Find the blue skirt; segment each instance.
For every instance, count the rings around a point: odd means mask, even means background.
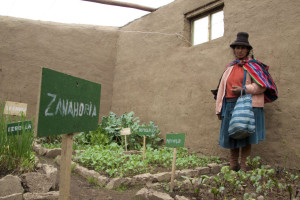
[[[229,123],[231,119],[232,113],[236,102],[227,102],[223,101],[223,105],[222,114],[223,117],[221,125],[219,142],[220,146],[227,149],[231,149],[240,148],[245,146],[249,144],[257,144],[261,141],[265,140],[265,129],[264,112],[263,108],[259,107],[254,107],[253,110],[255,118],[255,121],[256,129],[255,133],[248,137],[244,139],[240,139],[238,140],[230,138],[228,133]]]

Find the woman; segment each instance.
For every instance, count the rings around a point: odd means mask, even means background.
[[[222,76],[217,90],[214,91],[216,96],[216,112],[218,119],[222,120],[219,141],[220,146],[227,149],[230,149],[230,169],[237,171],[240,169],[246,171],[246,158],[251,155],[251,144],[257,144],[261,141],[265,140],[265,131],[264,112],[263,108],[265,102],[270,102],[277,99],[277,90],[276,86],[268,72],[268,66],[265,65],[254,59],[249,59],[248,57],[252,48],[248,41],[249,34],[244,32],[239,32],[236,39],[230,46],[233,50],[236,60],[229,64],[226,68]],[[236,103],[237,99],[241,94],[244,76],[244,70],[247,70],[245,86],[245,90],[243,89],[243,94],[252,94],[252,105],[255,118],[255,133],[244,139],[234,139],[229,137],[228,130],[232,112]],[[241,149],[241,157],[240,168],[238,163],[240,147]]]

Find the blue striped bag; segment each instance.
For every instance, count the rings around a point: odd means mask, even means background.
[[[241,90],[241,95],[238,99],[234,108],[231,119],[229,123],[229,127],[228,132],[230,137],[234,139],[243,139],[255,133],[255,121],[254,114],[252,106],[252,95],[250,94],[242,95],[242,91]],[[245,72],[243,84],[243,89],[245,89],[245,85],[244,87],[246,75],[246,70]]]

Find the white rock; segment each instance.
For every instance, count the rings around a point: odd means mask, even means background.
[[[174,200],[169,194],[160,192],[154,190],[150,190],[149,197],[150,200]]]
[[[186,197],[177,195],[175,196],[175,200],[190,200]]]
[[[46,174],[43,174],[35,172],[32,172],[24,174],[20,177],[22,178],[23,184],[27,186],[29,192],[36,193],[44,193],[49,192],[49,191],[53,184],[50,179],[51,178],[48,178]]]
[[[145,184],[146,182],[153,181],[154,179],[154,175],[153,175],[149,173],[144,173],[146,174],[135,175],[137,176],[132,177],[133,181],[137,182],[141,184]]]
[[[20,199],[19,197],[21,194],[21,200],[22,198],[22,194],[24,190],[21,184],[21,180],[19,177],[10,175],[8,175],[0,179],[0,200],[1,198],[6,199]],[[7,198],[4,198],[5,197]]]
[[[52,192],[44,193],[25,193],[23,196],[24,200],[57,200],[59,197],[59,191],[50,191]]]
[[[164,172],[162,173],[155,174],[153,175],[154,179],[155,179],[159,182],[170,181],[171,177],[171,172]]]
[[[197,167],[196,169],[198,172],[198,176],[203,175],[211,174],[210,173],[210,168],[208,167]]]
[[[47,150],[46,155],[45,156],[49,158],[54,158],[58,156],[59,155],[61,155],[61,148],[53,148],[55,149],[51,149]]]
[[[176,171],[176,177],[180,177],[179,178],[182,176],[194,177],[198,175],[198,170],[191,170],[188,169],[184,170]]]
[[[136,193],[136,199],[143,200],[149,200],[149,190],[147,188],[143,188]]]
[[[264,196],[260,195],[262,196],[257,197],[257,200],[264,200]]]
[[[206,165],[211,168],[210,171],[212,174],[216,174],[220,172],[221,168],[221,166],[215,163],[211,163],[211,164]]]
[[[52,183],[52,187],[50,188],[55,189],[57,179],[57,175],[58,171],[57,168],[51,165],[43,164],[41,168],[42,168],[46,175]]]
[[[112,178],[108,184],[107,184],[105,188],[108,189],[114,189],[119,187],[126,182],[126,179],[124,178],[113,178],[113,180]]]

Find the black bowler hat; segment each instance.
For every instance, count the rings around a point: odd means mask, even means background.
[[[252,47],[251,45],[250,45],[248,40],[249,34],[245,32],[241,32],[237,33],[237,39],[229,46],[234,49],[236,45],[237,46],[245,46],[250,48],[251,51]]]

